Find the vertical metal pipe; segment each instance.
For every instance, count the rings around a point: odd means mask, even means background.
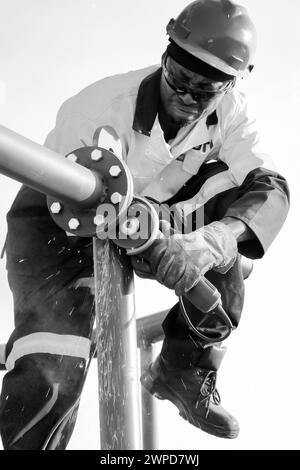
[[[143,447],[144,450],[157,450],[157,422],[156,407],[154,402],[155,398],[146,390],[142,386],[141,391],[142,421]],[[142,341],[144,342],[140,342],[140,353],[141,375],[146,367],[152,362],[153,358],[153,343],[146,341]]]
[[[141,449],[140,419],[138,381],[136,324],[134,298],[133,273],[128,257],[117,247],[112,242],[94,239],[95,300],[97,324],[97,338],[99,393],[100,431],[101,450],[136,450]]]

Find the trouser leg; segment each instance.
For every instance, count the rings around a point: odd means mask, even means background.
[[[214,350],[217,357],[219,354],[219,345],[212,345],[210,346],[189,329],[188,325],[183,316],[180,305],[176,304],[170,311],[163,323],[163,328],[165,335],[162,350],[162,355],[169,363],[183,368],[196,366],[208,369],[212,359],[212,354]],[[207,278],[215,285],[221,294],[223,307],[231,320],[235,328],[238,326],[241,316],[244,300],[244,283],[240,257],[239,257],[234,265],[225,275],[212,271],[206,274]],[[203,313],[198,310],[189,302],[185,299],[184,303],[188,314],[192,319],[194,324],[201,320]],[[214,328],[218,326],[218,318],[214,315],[208,316],[206,322],[202,326],[209,328]],[[213,347],[217,346],[217,350]]]
[[[94,317],[93,297],[88,288],[73,288],[65,280],[58,277],[55,281],[38,287],[31,278],[23,276],[11,276],[10,283],[14,294],[16,327],[8,342],[6,353],[8,373],[4,376],[0,404],[0,427],[4,450],[40,450],[45,446],[54,428],[79,399],[85,376],[86,365],[89,358],[91,335]],[[73,429],[73,425],[68,425],[58,448],[66,447]]]
[[[216,388],[217,373],[227,349],[219,343],[207,343],[190,330],[187,323],[182,314],[180,305],[176,304],[171,310],[163,323],[163,327],[165,335],[161,353],[153,364],[146,370],[141,379],[143,386],[151,393],[162,399],[168,399],[178,408],[181,416],[195,426],[210,434],[224,438],[236,438],[239,433],[239,425],[235,417],[220,405],[221,401],[220,396]],[[238,258],[235,264],[228,273],[222,275],[212,271],[206,275],[213,284],[217,287],[221,294],[223,305],[235,328],[238,326],[242,310],[244,297],[244,286],[240,258]],[[187,301],[185,307],[190,317],[196,317],[199,322],[204,315]],[[216,315],[207,316],[202,327],[217,328],[219,321]],[[193,323],[197,323],[194,318]]]
[[[163,328],[165,335],[162,351],[163,355],[172,364],[184,367],[192,367],[198,363],[200,368],[210,364],[212,352],[216,351],[217,356],[219,347],[215,350],[212,344],[209,350],[208,345],[190,330],[182,314],[180,305],[176,304],[168,314],[163,324]],[[233,267],[224,275],[212,270],[205,275],[216,287],[221,294],[223,306],[234,327],[238,327],[242,311],[244,299],[244,277],[240,255],[237,260]],[[209,200],[204,206],[190,215],[190,221],[188,225],[193,230],[197,230],[202,225],[206,225],[215,220],[220,220],[225,215],[228,208],[236,201],[239,196],[238,187],[216,195]],[[175,204],[189,200],[196,195],[209,178],[215,177],[228,169],[224,162],[216,162],[202,165],[197,175],[193,176],[180,190],[177,194],[166,203],[171,207]],[[203,314],[185,299],[184,304],[186,309],[194,324],[200,321]],[[210,316],[202,327],[213,328],[218,326],[218,317]],[[205,360],[209,355],[210,359]]]

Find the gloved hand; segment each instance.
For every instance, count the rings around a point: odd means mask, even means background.
[[[137,256],[131,256],[132,265],[136,274],[140,277],[146,279],[156,279],[152,272],[151,267],[149,263],[146,258],[142,258],[146,250]],[[161,238],[166,237],[168,238],[175,233],[173,228],[172,228],[170,223],[164,220],[159,220],[159,226],[161,233]]]
[[[162,236],[162,238],[156,239],[149,248],[137,256],[132,256],[132,265],[137,275],[146,278],[155,279],[167,287],[174,290],[177,295],[180,296],[185,294],[198,283],[199,279],[208,271],[213,268],[222,273],[226,273],[234,263],[237,255],[237,242],[233,233],[229,227],[221,222],[214,222],[186,235],[178,234],[174,234],[169,237]]]

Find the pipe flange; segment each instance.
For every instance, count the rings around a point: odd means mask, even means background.
[[[66,231],[75,236],[88,237],[98,236],[103,239],[103,233],[109,234],[126,215],[133,198],[133,180],[127,165],[111,151],[100,147],[88,146],[74,150],[65,157],[93,171],[102,182],[103,190],[99,198],[92,207],[84,208],[79,208],[71,206],[52,197],[47,196],[47,202],[50,213],[56,224]]]

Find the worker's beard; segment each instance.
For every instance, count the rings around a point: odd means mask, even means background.
[[[215,110],[217,105],[219,101],[218,99],[211,100],[206,102],[200,102],[196,104],[186,105],[182,102],[178,96],[174,94],[175,95],[170,96],[169,99],[164,102],[164,106],[165,112],[168,118],[171,123],[179,128],[187,126],[192,124],[200,119],[204,119]]]
[[[178,127],[179,128],[185,127],[192,124],[194,122],[198,120],[202,117],[203,113],[202,111],[202,113],[196,116],[187,116],[185,117],[181,115],[175,114],[177,115],[170,114],[169,117],[170,120],[173,125]]]

